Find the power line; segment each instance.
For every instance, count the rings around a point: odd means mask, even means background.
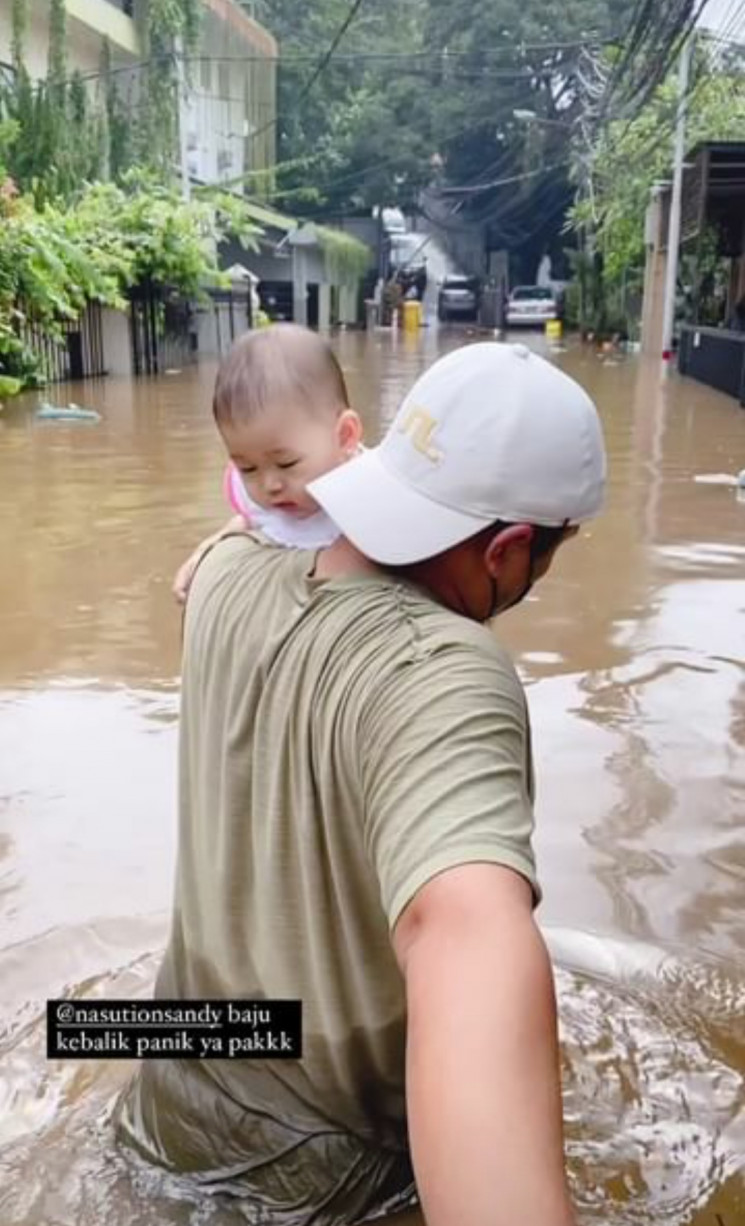
[[[585,39],[566,42],[554,42],[532,43],[510,42],[481,48],[476,52],[440,51],[432,48],[416,50],[379,52],[350,52],[334,55],[335,62],[340,63],[348,62],[389,60],[396,61],[420,58],[433,58],[439,61],[458,59],[477,59],[490,55],[508,55],[513,59],[526,51],[541,51],[577,50],[587,46],[614,46],[618,40],[589,37]],[[316,62],[316,55],[308,53],[284,53],[278,56],[246,55],[198,55],[186,57],[187,62],[200,62],[206,60],[214,62],[243,63],[257,62],[289,65]]]
[[[557,68],[547,67],[542,69],[485,69],[468,73],[448,73],[447,80],[477,81],[489,80],[513,82],[546,80],[555,76]],[[232,94],[206,89],[200,86],[193,90],[192,98],[196,100],[203,99],[245,105],[245,95]],[[408,72],[408,77],[419,76],[425,77],[441,72],[439,63],[428,66],[415,67]],[[562,72],[567,72],[572,63],[562,65]]]
[[[601,47],[617,45],[618,39],[588,37],[582,40],[527,43],[511,42],[480,49],[476,52],[439,51],[434,49],[388,52],[351,52],[333,55],[335,63],[380,62],[396,62],[427,58],[431,58],[440,68],[443,61],[481,59],[485,56],[506,55],[513,60],[525,52],[540,51],[580,50],[586,47]],[[238,55],[189,55],[181,57],[185,64],[218,63],[245,65],[255,64],[279,67],[288,67],[317,62],[317,56],[311,53],[292,53],[277,55],[254,54]],[[161,55],[112,66],[106,70],[100,69],[81,74],[83,80],[90,81],[135,71],[148,67],[172,62],[174,57],[170,51]],[[563,61],[556,67],[565,67],[567,62]]]
[[[568,165],[567,159],[534,170],[484,183],[477,184],[470,186],[455,186],[442,189],[442,195],[448,195],[457,194],[461,195],[478,193],[519,182],[543,175],[564,167]]]
[[[400,154],[394,154],[364,167],[360,170],[348,172],[331,180],[319,186],[319,190],[326,191],[366,178],[400,160]],[[445,147],[467,135],[472,135],[485,125],[470,123],[460,127],[448,135],[438,138],[437,144],[441,148]],[[279,190],[273,194],[273,198],[302,194],[308,190],[307,186],[286,191]]]

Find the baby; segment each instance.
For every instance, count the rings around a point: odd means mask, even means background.
[[[330,545],[340,534],[336,526],[307,494],[306,484],[355,455],[360,450],[362,429],[358,415],[351,409],[343,373],[329,346],[316,334],[297,325],[279,324],[244,335],[233,347],[218,371],[213,400],[213,414],[230,460],[225,476],[226,496],[237,516],[223,529],[203,542],[180,569],[174,583],[174,593],[183,603],[196,568],[204,553],[226,533],[246,528],[256,530],[275,543],[287,547],[315,549]]]

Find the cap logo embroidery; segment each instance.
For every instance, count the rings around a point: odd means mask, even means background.
[[[438,423],[434,417],[421,408],[412,408],[399,427],[399,432],[407,434],[416,450],[433,463],[439,463],[444,455],[432,444],[432,436],[437,427]]]

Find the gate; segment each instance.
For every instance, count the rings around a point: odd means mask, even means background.
[[[106,374],[104,354],[101,305],[97,302],[89,303],[77,319],[62,321],[62,339],[58,340],[49,336],[42,326],[33,322],[24,322],[19,329],[19,338],[41,360],[46,380],[50,383],[54,383],[100,377]]]
[[[157,375],[192,364],[196,361],[197,339],[195,317],[190,303],[177,292],[148,282],[130,291],[130,316],[133,368],[135,375]]]

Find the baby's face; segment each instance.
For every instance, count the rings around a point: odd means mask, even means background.
[[[302,518],[317,512],[318,506],[306,491],[306,485],[352,456],[359,445],[359,424],[355,414],[348,411],[338,415],[331,410],[312,412],[304,406],[287,405],[280,408],[270,407],[246,425],[222,426],[222,436],[232,461],[241,472],[249,497],[261,507],[279,509]]]

